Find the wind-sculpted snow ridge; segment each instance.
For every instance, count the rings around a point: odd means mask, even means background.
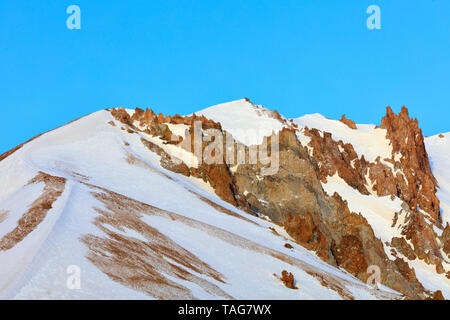
[[[446,202],[441,199],[441,214],[436,196],[445,195],[446,169],[439,171],[443,144],[439,142],[430,154],[431,164],[424,160],[428,139],[421,147],[418,127],[402,114],[398,120],[392,113],[380,128],[356,125],[349,119],[319,121],[291,120],[244,99],[208,108],[188,116],[165,116],[149,110],[116,108],[97,112],[35,138],[0,157],[0,265],[0,298],[17,299],[354,299],[422,299],[449,295],[446,272],[450,242],[450,228],[444,229]],[[380,170],[388,176],[393,173],[396,192],[377,175]],[[401,138],[410,131],[416,143],[414,151]],[[395,129],[399,120],[409,124],[409,131],[398,133]],[[376,146],[368,148],[366,138],[376,142]],[[375,279],[378,289],[368,285]],[[428,168],[440,174],[435,178]],[[347,139],[347,130],[354,132]],[[315,129],[314,124],[324,125]]]

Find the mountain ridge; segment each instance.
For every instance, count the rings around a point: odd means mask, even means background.
[[[398,197],[388,191],[382,192],[376,184],[386,185],[386,181],[377,183],[377,175],[370,177],[370,171],[382,167],[382,172],[395,172],[401,178],[407,170],[394,163],[401,163],[401,158],[391,151],[392,167],[381,160],[369,167],[363,155],[378,152],[359,145],[356,152],[351,144],[334,140],[331,133],[308,127],[300,120],[284,118],[277,112],[253,105],[247,98],[228,103],[233,112],[221,110],[217,115],[217,108],[224,105],[214,106],[188,116],[169,116],[157,115],[150,110],[108,109],[83,118],[83,123],[91,123],[88,130],[92,136],[94,132],[101,132],[98,139],[82,133],[83,125],[72,133],[75,143],[58,131],[50,133],[59,144],[60,151],[54,142],[37,142],[34,147],[35,139],[23,145],[0,161],[0,174],[7,179],[0,196],[0,203],[37,176],[36,170],[23,170],[23,166],[42,169],[52,176],[63,176],[70,179],[76,185],[88,183],[101,188],[106,193],[115,192],[112,197],[118,199],[125,193],[138,195],[140,191],[132,186],[137,180],[145,188],[146,182],[137,176],[117,178],[110,177],[105,167],[108,162],[99,153],[109,154],[108,146],[102,146],[100,141],[105,138],[115,149],[113,159],[118,159],[114,170],[127,166],[137,167],[141,170],[155,172],[164,177],[169,172],[188,180],[191,189],[193,183],[210,197],[212,193],[228,203],[226,210],[220,209],[220,213],[232,217],[243,216],[230,208],[240,208],[252,216],[267,216],[284,228],[272,226],[279,233],[286,230],[292,239],[317,254],[325,261],[346,270],[364,282],[370,277],[366,269],[376,261],[385,274],[382,283],[386,283],[410,298],[421,298],[432,297],[434,291],[441,290],[448,298],[448,282],[441,287],[436,286],[448,268],[443,249],[447,251],[448,231],[444,231],[446,215],[442,222],[436,220],[435,208],[423,199],[425,211],[401,207],[402,199],[394,200],[396,210],[389,211],[391,221],[410,221],[409,228],[402,226],[406,231],[392,231],[392,239],[378,239],[381,229],[373,224],[375,214],[367,216],[365,211],[353,213],[348,206],[354,208],[360,198],[381,199],[386,196]],[[186,132],[195,130],[195,121],[200,121],[202,134],[208,135],[208,129],[214,129],[221,133],[231,132],[237,150],[241,142],[245,151],[244,163],[228,165],[223,153],[223,164],[206,164],[200,161],[195,153],[195,142],[192,136],[188,142]],[[269,135],[267,149],[272,146],[277,135],[280,143],[280,170],[274,175],[260,176],[259,172],[267,166],[257,161],[253,164],[249,163],[251,146],[262,142]],[[353,227],[344,229],[320,214],[329,205],[339,208],[333,216],[341,220],[339,212],[344,212]],[[335,125],[341,124],[350,130],[368,132],[387,129],[355,124],[356,130],[337,120],[332,120]],[[188,192],[190,196],[209,204],[209,208],[219,207],[216,201]],[[140,288],[150,296],[161,289],[147,283],[140,284]],[[312,198],[321,193],[323,199],[316,204],[295,200],[300,196],[307,200],[309,193]],[[340,298],[356,297],[340,285],[328,283],[328,287],[339,287]],[[9,178],[11,170],[6,170],[4,162],[15,155],[18,160],[8,162],[9,169],[16,167],[21,173],[15,172],[14,179]],[[107,231],[103,225],[96,225],[119,242],[127,240],[115,232]],[[118,277],[123,286],[133,287],[124,274],[115,274],[113,279]],[[417,236],[417,227],[428,232],[427,243],[423,242],[424,238]],[[337,157],[343,157],[342,169],[334,168]],[[176,291],[184,297],[194,298],[190,287],[191,295],[186,290]],[[149,205],[148,195],[133,199]],[[313,192],[307,191],[299,192],[295,191],[314,184]],[[278,201],[287,201],[278,195],[288,195],[292,199],[280,206]],[[96,246],[92,249],[91,241],[86,241],[91,251],[106,250]],[[345,199],[350,189],[358,191],[353,197]],[[330,160],[322,157],[332,153],[330,147],[337,156]],[[253,136],[246,140],[244,135],[253,129]],[[204,153],[209,144],[203,143],[199,150]],[[93,177],[100,177],[101,185],[92,182]],[[28,152],[33,155],[30,162],[24,161]],[[350,177],[365,168],[368,173]],[[410,266],[414,262],[415,270],[421,270],[417,276]],[[113,208],[113,215],[120,216],[121,212]],[[84,156],[66,151],[72,148]],[[248,109],[243,113],[241,108],[237,108],[236,103]],[[237,121],[237,109],[242,113],[238,116],[244,124]],[[171,207],[170,200],[166,199],[163,205]],[[85,157],[99,158],[97,162],[89,160]],[[189,215],[196,216],[194,210],[189,210]],[[363,165],[356,163],[354,159],[360,159]],[[36,139],[47,139],[45,134]],[[94,146],[89,146],[88,141],[94,141]],[[337,174],[342,181],[332,178]],[[261,129],[257,124],[263,118]],[[429,266],[437,269],[430,273]],[[102,237],[96,236],[97,241],[101,242]],[[383,206],[391,206],[382,200]],[[360,228],[368,228],[362,234]],[[62,131],[71,131],[64,126]],[[425,267],[416,262],[425,262]],[[272,272],[281,274],[281,269]],[[111,273],[110,268],[102,272]],[[176,287],[175,283],[170,283],[170,287]],[[319,148],[329,145],[323,151]],[[318,205],[312,212],[306,212]],[[211,136],[213,143],[217,137]],[[121,181],[129,187],[121,186]],[[169,181],[175,177],[170,174]],[[310,270],[310,274],[318,272]],[[155,295],[160,298],[169,297]],[[431,255],[429,248],[434,250]],[[180,161],[173,161],[178,157]]]

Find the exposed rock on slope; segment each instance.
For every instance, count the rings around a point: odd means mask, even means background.
[[[397,197],[405,202],[402,211],[404,220],[403,225],[397,224],[398,215],[393,219],[393,227],[401,228],[401,234],[410,244],[395,238],[389,245],[399,250],[411,260],[417,258],[435,266],[438,273],[443,273],[444,269],[442,265],[444,261],[439,250],[438,235],[434,228],[442,229],[441,220],[439,213],[439,201],[436,195],[437,183],[431,171],[422,133],[418,125],[417,119],[410,119],[406,107],[396,116],[388,106],[386,115],[382,120],[380,128],[386,130],[386,138],[389,142],[392,149],[390,157],[377,157],[374,162],[367,161],[363,155],[359,157],[351,144],[333,140],[333,133],[324,132],[314,128],[303,128],[302,133],[310,139],[308,145],[312,157],[318,164],[322,182],[327,182],[327,177],[331,177],[337,174],[350,186],[357,190],[363,195],[374,194],[378,196],[386,196]]]
[[[280,279],[284,284],[287,288],[292,289],[297,289],[295,286],[295,280],[293,274],[289,272],[289,274],[286,270],[282,270],[282,275]]]
[[[326,176],[309,156],[307,149],[303,147],[297,138],[295,129],[286,127],[270,138],[264,148],[271,149],[275,136],[279,149],[279,169],[272,175],[262,175],[261,170],[267,166],[258,161],[252,164],[249,158],[252,146],[244,146],[233,139],[234,153],[241,147],[245,150],[245,163],[230,166],[226,164],[227,153],[220,154],[221,163],[207,164],[203,162],[196,167],[187,165],[178,160],[169,158],[162,148],[149,141],[142,140],[145,145],[162,156],[161,166],[184,175],[198,177],[209,183],[223,200],[252,212],[270,217],[274,221],[281,224],[291,236],[308,249],[313,250],[325,261],[343,268],[364,281],[368,278],[367,269],[369,265],[380,265],[385,272],[383,283],[413,298],[423,297],[423,288],[411,274],[406,280],[399,267],[386,256],[382,243],[375,236],[371,227],[362,216],[351,212],[344,201],[336,194],[330,198],[324,191],[320,182]],[[203,139],[200,155],[204,154],[207,145],[204,138],[208,129],[216,129],[226,136],[219,123],[194,115],[187,117],[166,117],[161,114],[157,116],[150,110],[145,111],[138,109],[130,116],[124,109],[111,111],[115,118],[125,124],[159,138],[167,144],[174,142],[195,154],[194,130],[194,121],[201,121]],[[323,139],[316,133],[317,141],[314,150],[327,145],[327,137],[330,146],[335,148],[335,155],[340,154],[339,148],[333,142],[330,135],[325,133]],[[350,155],[348,161],[343,160],[341,167],[347,169],[349,176],[356,173],[345,166],[358,157],[350,145],[344,146]],[[169,128],[170,124],[186,126],[185,137],[177,137]],[[219,141],[225,151],[229,146],[223,141]],[[368,193],[362,182],[359,186],[363,192]],[[362,179],[361,174],[353,178],[356,182]],[[190,137],[192,141],[182,144],[183,140]]]
[[[161,114],[157,116],[153,111],[148,109],[145,111],[137,108],[132,117],[123,109],[113,109],[111,114],[119,121],[132,127],[136,130],[140,130],[152,136],[159,137],[166,144],[180,144],[180,147],[186,150],[202,157],[207,144],[203,140],[203,130],[213,129],[221,131],[221,125],[202,116],[198,117],[195,115],[188,117],[182,117],[178,115],[173,117],[169,116],[166,117]],[[172,171],[188,176],[192,176],[200,178],[211,185],[219,197],[233,205],[246,207],[245,203],[236,198],[236,191],[228,167],[225,162],[225,155],[215,155],[222,160],[215,163],[208,164],[203,161],[196,167],[189,167],[182,161],[168,155],[162,148],[147,140],[143,139],[143,143],[149,148],[163,157],[161,162],[162,166]],[[182,136],[178,136],[169,129],[169,124],[180,125],[185,125],[188,132]],[[202,125],[197,130],[202,141],[202,145],[195,145],[195,138],[194,131],[197,129],[194,127],[196,120]],[[134,121],[137,121],[137,126],[133,126]],[[190,142],[184,140],[190,138]]]
[[[417,120],[410,119],[407,110],[404,106],[399,115],[395,115],[388,106],[386,116],[382,119],[381,128],[386,130],[386,137],[392,145],[392,153],[391,158],[377,158],[375,162],[368,162],[363,155],[359,158],[352,145],[341,141],[335,141],[330,132],[323,132],[313,128],[305,128],[304,134],[312,139],[308,145],[312,148],[312,155],[319,165],[322,180],[328,176],[332,176],[336,173],[350,185],[364,194],[368,194],[367,185],[371,187],[378,196],[392,195],[397,196],[406,202],[413,211],[417,211],[418,207],[427,212],[435,224],[439,226],[439,201],[436,196],[436,181],[431,171],[427,153],[425,149],[423,136]]]
[[[41,196],[30,205],[29,209],[20,219],[16,228],[2,237],[0,240],[0,251],[5,251],[11,249],[19,243],[38,227],[38,226],[45,218],[48,212],[52,207],[53,203],[60,197],[64,190],[66,179],[51,176],[42,172],[40,172],[37,176],[30,181],[29,184],[45,183],[45,185]]]
[[[339,120],[343,123],[346,124],[349,128],[353,129],[357,129],[355,122],[350,119],[347,119],[345,115],[342,115],[341,119]]]
[[[440,238],[442,245],[442,249],[445,253],[446,254],[448,259],[450,259],[450,225],[447,223],[446,227],[443,232]]]
[[[314,128],[304,128],[304,134],[311,139],[308,146],[312,148],[312,158],[318,163],[320,176],[322,181],[326,183],[326,177],[335,175],[336,173],[351,186],[364,194],[369,194],[366,185],[365,173],[367,166],[367,164],[363,155],[360,160],[351,143],[344,144],[342,141],[336,141],[332,138],[332,134],[328,132],[322,132]]]
[[[407,299],[441,298],[450,294],[449,276],[450,227],[440,224],[447,219],[439,211],[439,201],[436,195],[437,183],[433,176],[424,141],[416,120],[409,119],[406,108],[397,116],[389,109],[380,126],[358,125],[343,116],[340,122],[317,115],[305,116],[304,121],[291,120],[245,99],[209,108],[189,116],[165,116],[148,109],[127,110],[120,108],[97,113],[69,126],[20,146],[0,157],[0,174],[6,188],[0,188],[0,253],[0,265],[13,255],[19,256],[8,268],[19,279],[18,265],[31,266],[31,258],[40,262],[32,265],[31,281],[13,296],[26,297],[55,292],[43,274],[62,267],[75,256],[89,279],[98,278],[109,288],[134,296],[135,292],[157,298],[239,297],[249,281],[266,293],[257,297],[326,297],[350,299],[369,296],[396,298],[396,293],[387,294],[383,286],[374,291],[350,275],[372,282],[374,266],[380,268],[381,283],[404,294]],[[299,286],[300,290],[289,290],[271,275],[281,270],[290,270],[282,275],[289,288]],[[15,281],[0,278],[0,294]],[[447,140],[445,136],[435,143],[440,149]],[[315,266],[301,259],[306,252]],[[223,250],[219,256],[210,249]],[[89,287],[87,293],[96,292],[96,288]],[[445,209],[446,196],[440,197]],[[22,207],[20,198],[29,200]],[[445,179],[438,182],[446,187]],[[329,264],[319,262],[317,256]]]
[[[418,207],[427,212],[437,225],[440,220],[439,211],[439,201],[436,195],[436,190],[437,184],[431,170],[427,153],[425,149],[424,140],[421,129],[418,126],[418,120],[409,118],[407,107],[402,107],[401,112],[397,115],[393,113],[390,107],[388,107],[386,116],[382,119],[380,127],[387,130],[387,138],[390,140],[393,147],[393,155],[392,159],[394,167],[400,168],[404,175],[398,175],[394,178],[381,175],[376,175],[375,179],[376,183],[375,187],[379,195],[397,195],[406,202],[413,211],[417,211]],[[395,159],[399,156],[399,160]]]

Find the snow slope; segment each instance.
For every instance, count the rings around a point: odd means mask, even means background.
[[[149,138],[139,133],[128,133],[105,111],[100,111],[45,134],[25,145],[0,163],[0,176],[3,182],[0,188],[0,238],[17,228],[20,219],[46,191],[47,184],[29,182],[40,173],[66,179],[62,192],[52,204],[41,222],[33,227],[30,233],[7,250],[0,249],[0,298],[15,299],[149,299],[155,298],[246,299],[330,299],[355,298],[359,299],[396,298],[395,294],[385,291],[375,291],[347,273],[326,264],[310,252],[293,242],[280,227],[266,220],[251,216],[222,201],[203,182],[167,171],[159,165],[160,157],[142,145],[141,138]],[[254,123],[252,109],[244,109],[242,120],[223,118],[223,126],[232,132],[243,124],[268,130],[281,128],[275,119],[263,117],[260,126]],[[298,290],[287,289],[274,274],[280,276],[282,269],[294,273]],[[80,269],[80,289],[68,289],[67,283],[71,278],[71,265]],[[225,107],[233,109],[248,105],[243,100]],[[294,249],[285,248],[284,243],[290,243]],[[202,113],[206,115],[213,109],[207,109]]]
[[[401,237],[401,228],[404,224],[405,218],[405,214],[400,214],[395,225],[393,226],[394,217],[396,212],[400,212],[402,201],[396,197],[392,199],[388,196],[384,197],[380,197],[373,195],[363,195],[349,185],[337,175],[327,178],[327,183],[322,183],[323,188],[329,195],[333,195],[335,191],[347,202],[350,210],[363,215],[371,226],[376,236],[382,240],[386,254],[393,260],[396,258],[391,254],[390,247],[386,245],[386,242],[391,242],[393,237]],[[436,274],[434,266],[429,265],[418,259],[410,260],[405,257],[401,254],[397,253],[398,256],[404,258],[415,270],[416,276],[426,289],[434,291],[441,290],[446,299],[450,299],[450,281],[446,278],[445,274]],[[445,272],[450,271],[450,263],[443,263]]]
[[[263,144],[263,138],[272,135],[272,132],[276,133],[283,128],[284,124],[278,120],[270,116],[269,111],[261,106],[254,105],[245,99],[241,99],[227,103],[221,104],[207,108],[195,113],[199,116],[203,115],[205,117],[221,123],[223,129],[231,133],[234,138],[247,145]]]
[[[450,223],[450,132],[441,135],[444,137],[439,137],[439,135],[425,138],[425,143],[433,173],[434,176],[438,182],[439,188],[437,195],[441,203],[441,213],[443,224]]]
[[[365,159],[373,163],[379,155],[382,159],[389,158],[390,160],[392,153],[392,147],[386,137],[386,129],[375,128],[375,125],[357,124],[357,129],[355,130],[350,128],[340,121],[329,119],[319,114],[310,114],[294,119],[294,122],[301,127],[315,128],[321,131],[329,132],[332,134],[332,138],[336,141],[342,140],[343,143],[348,143],[352,144],[359,158],[364,155]]]

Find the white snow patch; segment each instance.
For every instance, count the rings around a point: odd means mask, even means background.
[[[366,218],[368,222],[372,227],[376,236],[381,239],[383,243],[391,241],[393,237],[401,237],[401,230],[400,226],[403,224],[404,214],[399,216],[396,226],[392,228],[395,212],[400,212],[402,208],[401,209],[402,200],[396,198],[393,202],[389,196],[381,197],[373,195],[363,195],[357,190],[351,187],[341,178],[336,174],[331,177],[327,177],[327,183],[322,183],[322,185],[327,194],[331,196],[336,192],[345,200],[348,202],[348,206],[351,212],[359,213]],[[390,254],[389,250],[386,250],[386,254]]]
[[[442,219],[444,226],[448,223],[450,224],[450,132],[443,134],[443,139],[437,135],[431,137],[425,138],[426,149],[428,153],[432,171],[438,183],[439,188],[437,192],[437,196],[440,201]]]
[[[186,131],[189,132],[190,128],[190,127],[184,124],[177,124],[165,123],[169,128],[170,131],[174,134],[178,136],[185,137],[185,133]]]
[[[367,161],[374,162],[379,155],[382,159],[387,158],[391,159],[392,153],[392,147],[388,139],[386,139],[386,130],[384,129],[377,128],[373,125],[358,125],[356,130],[350,128],[346,125],[339,121],[329,119],[319,114],[309,114],[293,120],[294,122],[301,127],[315,128],[323,132],[330,132],[334,140],[352,144],[359,157],[363,155]]]
[[[263,144],[263,138],[278,132],[283,128],[284,124],[278,120],[269,116],[266,109],[260,106],[256,106],[244,99],[213,106],[194,113],[197,115],[202,115],[217,122],[221,123],[223,129],[231,133],[235,139],[247,145]]]

